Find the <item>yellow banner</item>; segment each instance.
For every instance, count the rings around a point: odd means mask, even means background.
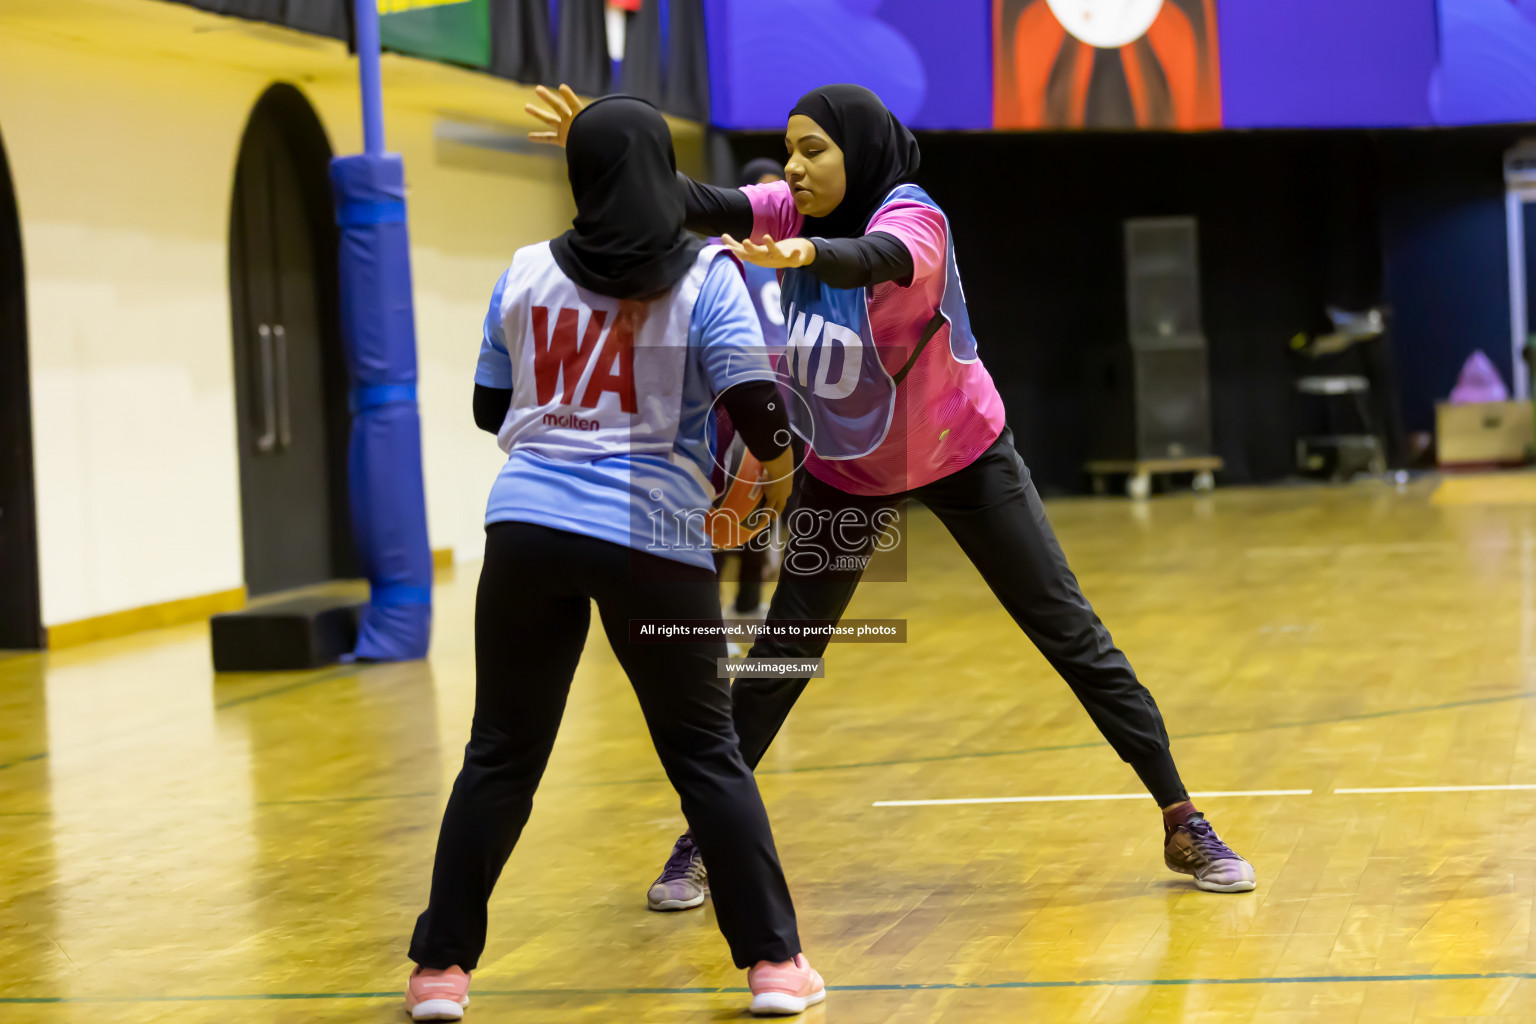
[[[447,6],[469,2],[469,0],[378,0],[378,10],[381,15],[393,14],[422,9]]]

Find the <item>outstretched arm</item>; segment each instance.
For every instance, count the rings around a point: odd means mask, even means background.
[[[685,225],[689,230],[712,236],[729,234],[744,237],[750,235],[754,222],[754,216],[750,201],[745,193],[738,189],[713,186],[695,181],[679,171],[676,177],[684,195],[686,214]]]
[[[742,190],[702,184],[679,172],[677,178],[685,199],[686,228],[708,235],[720,235],[740,259],[774,269],[805,266],[832,287],[848,289],[892,281],[911,283],[915,264],[906,246],[894,236],[879,230],[854,239],[796,238],[778,242],[765,235],[763,245],[736,242],[735,238],[750,239],[755,221],[751,200]],[[562,85],[558,95],[541,85],[535,91],[545,105],[526,104],[524,109],[551,129],[529,133],[530,140],[564,147],[572,120],[585,106],[570,87]]]
[[[891,281],[910,284],[914,271],[914,262],[905,244],[893,235],[878,231],[855,238],[833,239],[815,238],[811,239],[797,238],[778,241],[766,236],[761,245],[750,240],[739,242],[728,233],[721,240],[741,259],[768,268],[808,267],[817,277],[834,288],[849,289]]]
[[[679,172],[676,178],[684,196],[686,212],[685,226],[690,230],[710,235],[729,233],[745,236],[750,234],[753,226],[753,214],[750,202],[740,190],[702,184]],[[525,103],[525,111],[549,128],[529,133],[530,141],[565,147],[571,123],[585,106],[570,86],[562,85],[557,93],[541,85],[535,90],[543,105]]]
[[[905,245],[893,235],[876,231],[857,238],[826,239],[810,238],[817,256],[810,266],[813,273],[830,286],[842,289],[861,287],[893,281],[909,285],[914,272],[914,262]]]

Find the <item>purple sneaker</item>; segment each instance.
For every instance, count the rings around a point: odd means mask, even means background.
[[[702,904],[708,891],[708,880],[702,859],[689,832],[685,832],[678,840],[661,874],[648,891],[648,908],[653,911],[677,911],[695,908]]]
[[[1165,865],[1176,872],[1192,875],[1199,889],[1214,892],[1243,892],[1255,890],[1256,877],[1253,867],[1224,843],[1207,820],[1188,803],[1165,815]]]

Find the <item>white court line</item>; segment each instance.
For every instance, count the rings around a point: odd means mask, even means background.
[[[1244,554],[1248,557],[1315,557],[1335,555],[1368,554],[1388,555],[1426,553],[1455,550],[1461,547],[1456,542],[1437,542],[1361,543],[1336,545],[1260,546],[1245,549]],[[1473,552],[1480,549],[1472,546]]]
[[[873,807],[893,807],[1107,801],[1147,799],[1147,793],[1130,794],[1090,794],[1008,797],[875,801]],[[1484,785],[1341,788],[1332,790],[1332,795],[1369,795],[1411,793],[1441,793],[1503,791],[1536,791],[1536,784],[1491,784]],[[1311,789],[1288,790],[1212,791],[1189,793],[1192,798],[1303,796],[1314,795]]]
[[[1334,790],[1334,794],[1343,795],[1409,793],[1437,793],[1491,791],[1523,791],[1536,790],[1536,784],[1495,784],[1489,785],[1439,786],[1363,788],[1343,788]]]
[[[1075,802],[1150,799],[1146,793],[1129,794],[1098,794],[946,799],[877,801],[871,806],[880,807],[893,807],[1025,803]],[[1305,796],[1314,793],[1309,789],[1293,790],[1215,791],[1188,794],[1193,798],[1276,796]]]

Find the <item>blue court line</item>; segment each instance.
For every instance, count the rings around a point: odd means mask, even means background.
[[[4,770],[19,765],[33,762],[49,757],[47,750],[39,753],[20,758],[10,762],[0,763],[0,770]]]
[[[1277,730],[1329,725],[1530,699],[1536,696],[1536,689],[1497,697],[1480,698],[1371,712],[1236,728],[1172,734],[1170,739],[1181,740],[1249,734]],[[1103,739],[1078,743],[868,761],[772,768],[759,767],[754,774],[758,776],[787,775],[956,761],[1096,748],[1108,745]],[[668,781],[663,776],[592,782],[561,783],[547,787],[559,789],[648,784]]]
[[[441,794],[437,791],[408,793],[339,797],[295,798],[297,799],[259,801],[254,805],[260,807],[322,804],[345,803],[356,803],[436,797]]]
[[[353,804],[371,802],[429,798],[435,798],[441,795],[438,791],[424,791],[426,792],[336,797],[300,798],[295,799],[258,801],[252,806],[261,807],[292,806],[334,804]],[[0,812],[0,819],[8,818],[53,817],[52,812]]]
[[[215,710],[223,710],[291,692],[357,673],[364,666],[352,665],[339,665],[320,670],[310,677],[267,690],[217,703],[213,706]],[[0,763],[0,771],[49,757],[49,751],[44,751],[8,762]]]
[[[356,674],[363,666],[355,665],[339,665],[319,670],[312,677],[249,695],[214,704],[214,710],[223,710],[291,692],[346,676]]]
[[[1181,987],[1249,985],[1472,981],[1483,980],[1536,980],[1536,972],[1506,972],[1379,975],[1337,975],[1225,978],[1101,979],[980,983],[952,982],[827,985],[828,992],[997,991],[1115,987]],[[56,997],[0,997],[0,1004],[257,1002],[265,1001],[402,999],[400,991],[378,992],[221,994],[184,996]],[[747,994],[746,986],[679,987],[472,989],[474,998],[499,997],[513,998]]]
[[[1535,690],[1495,697],[1479,698],[1435,704],[1231,729],[1174,734],[1171,738],[1177,740],[1238,735],[1267,731],[1336,724],[1530,699],[1536,696]],[[784,775],[1000,757],[1093,748],[1105,745],[1103,739],[1080,743],[873,761],[767,769],[759,767],[757,775]],[[259,806],[312,803],[336,803],[425,798],[439,795],[435,791],[358,797],[315,798],[301,800],[261,802]],[[664,776],[615,780],[547,784],[546,789],[590,788],[661,783],[668,782]],[[319,677],[233,701],[218,708],[274,695],[334,678],[345,673],[337,667]],[[48,756],[46,752],[9,764],[0,764],[0,769]]]
[[[1512,694],[1312,719],[1236,728],[1172,734],[1171,739],[1180,740],[1250,734],[1269,731],[1338,724],[1523,700],[1536,697],[1536,689]],[[762,776],[799,774],[1001,757],[1094,748],[1106,745],[1100,739],[1088,742],[870,761],[798,766],[786,768],[758,768],[755,774]],[[320,672],[315,677],[215,705],[217,711],[321,683],[356,672],[357,666],[337,666]],[[560,789],[653,784],[667,781],[663,775],[628,779],[550,784],[543,788]],[[0,770],[48,757],[47,751],[0,765]],[[412,798],[425,794],[403,794],[366,799]],[[337,802],[352,798],[335,798],[316,802]]]

